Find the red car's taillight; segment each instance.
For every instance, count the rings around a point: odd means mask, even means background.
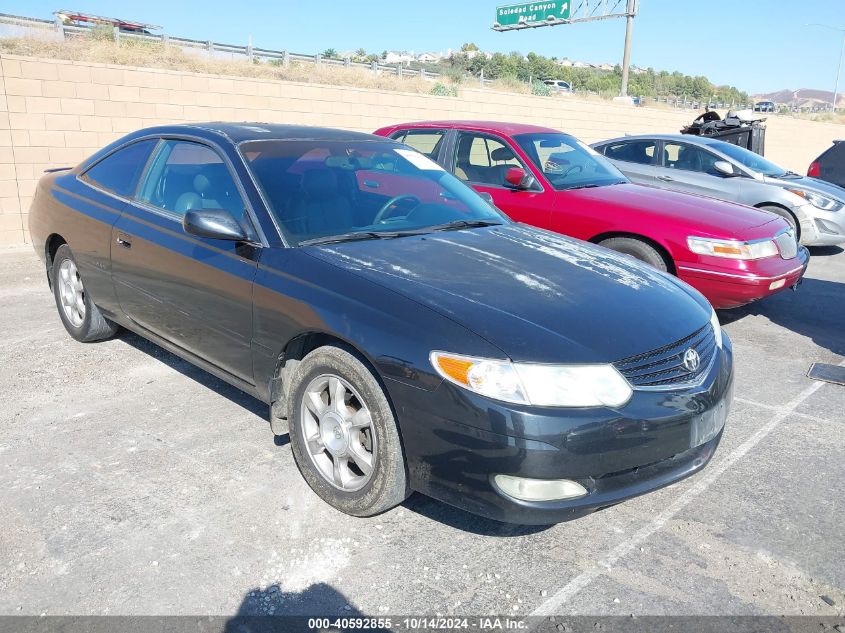
[[[818,161],[813,161],[810,165],[808,170],[807,175],[811,177],[820,177],[820,166]]]

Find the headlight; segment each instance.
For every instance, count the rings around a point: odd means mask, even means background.
[[[467,357],[433,350],[430,355],[431,364],[444,379],[481,395],[512,403],[554,407],[619,407],[627,403],[633,392],[628,382],[612,365],[553,365],[522,363],[513,363],[509,361]]]
[[[691,251],[698,254],[742,260],[753,260],[778,255],[778,247],[773,240],[746,242],[735,240],[726,240],[689,236],[687,240],[688,246]]]
[[[841,209],[845,204],[841,201],[818,193],[803,189],[797,188],[787,188],[788,191],[805,199],[816,208],[827,211],[836,211]]]
[[[711,309],[711,315],[710,322],[714,332],[715,340],[717,347],[720,348],[722,347],[722,331],[721,326],[716,313],[715,309]]]

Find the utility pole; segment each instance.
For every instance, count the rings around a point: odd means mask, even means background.
[[[805,26],[812,26],[830,29],[842,33],[843,38],[837,65],[836,82],[834,88],[832,106],[834,114],[836,109],[838,96],[838,89],[841,71],[843,54],[845,54],[845,29],[818,23],[814,23],[810,24],[805,24]]]
[[[833,102],[833,113],[835,114],[837,104],[838,92],[838,88],[841,70],[842,60],[843,54],[845,54],[845,30],[843,30],[843,39],[842,46],[840,51],[837,69],[836,81],[834,89]]]
[[[631,41],[633,25],[633,19],[636,14],[638,0],[627,0],[626,19],[626,28],[622,69],[622,75],[620,97],[627,97],[630,60]]]

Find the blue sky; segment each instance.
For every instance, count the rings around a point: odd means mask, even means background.
[[[2,12],[48,18],[54,9],[63,8],[157,24],[173,35],[245,45],[251,34],[255,46],[312,54],[330,47],[342,51],[362,47],[371,52],[408,49],[420,52],[459,47],[462,42],[473,41],[485,50],[508,52],[515,50],[588,61],[616,63],[621,60],[625,20],[618,20],[499,33],[491,30],[496,5],[508,3],[495,0],[358,0],[354,2],[343,0],[240,0],[228,3],[205,0],[123,0],[4,0]],[[704,2],[688,0],[642,0],[634,26],[632,63],[642,66],[705,75],[718,84],[731,84],[753,93],[788,88],[833,89],[842,34],[818,27],[805,27],[804,23],[819,23],[845,28],[844,0],[804,0],[800,3],[781,0],[741,0],[737,2]],[[845,90],[845,71],[839,85]]]

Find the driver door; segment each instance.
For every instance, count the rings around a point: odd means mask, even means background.
[[[186,210],[225,209],[240,221],[249,236],[255,232],[245,212],[244,196],[227,160],[214,147],[191,140],[163,139],[152,157],[136,198],[128,204],[113,228],[111,253],[113,277],[121,307],[128,317],[141,327],[250,384],[253,380],[250,344],[252,339],[252,288],[261,249],[253,244],[205,238],[186,234],[181,225]]]

